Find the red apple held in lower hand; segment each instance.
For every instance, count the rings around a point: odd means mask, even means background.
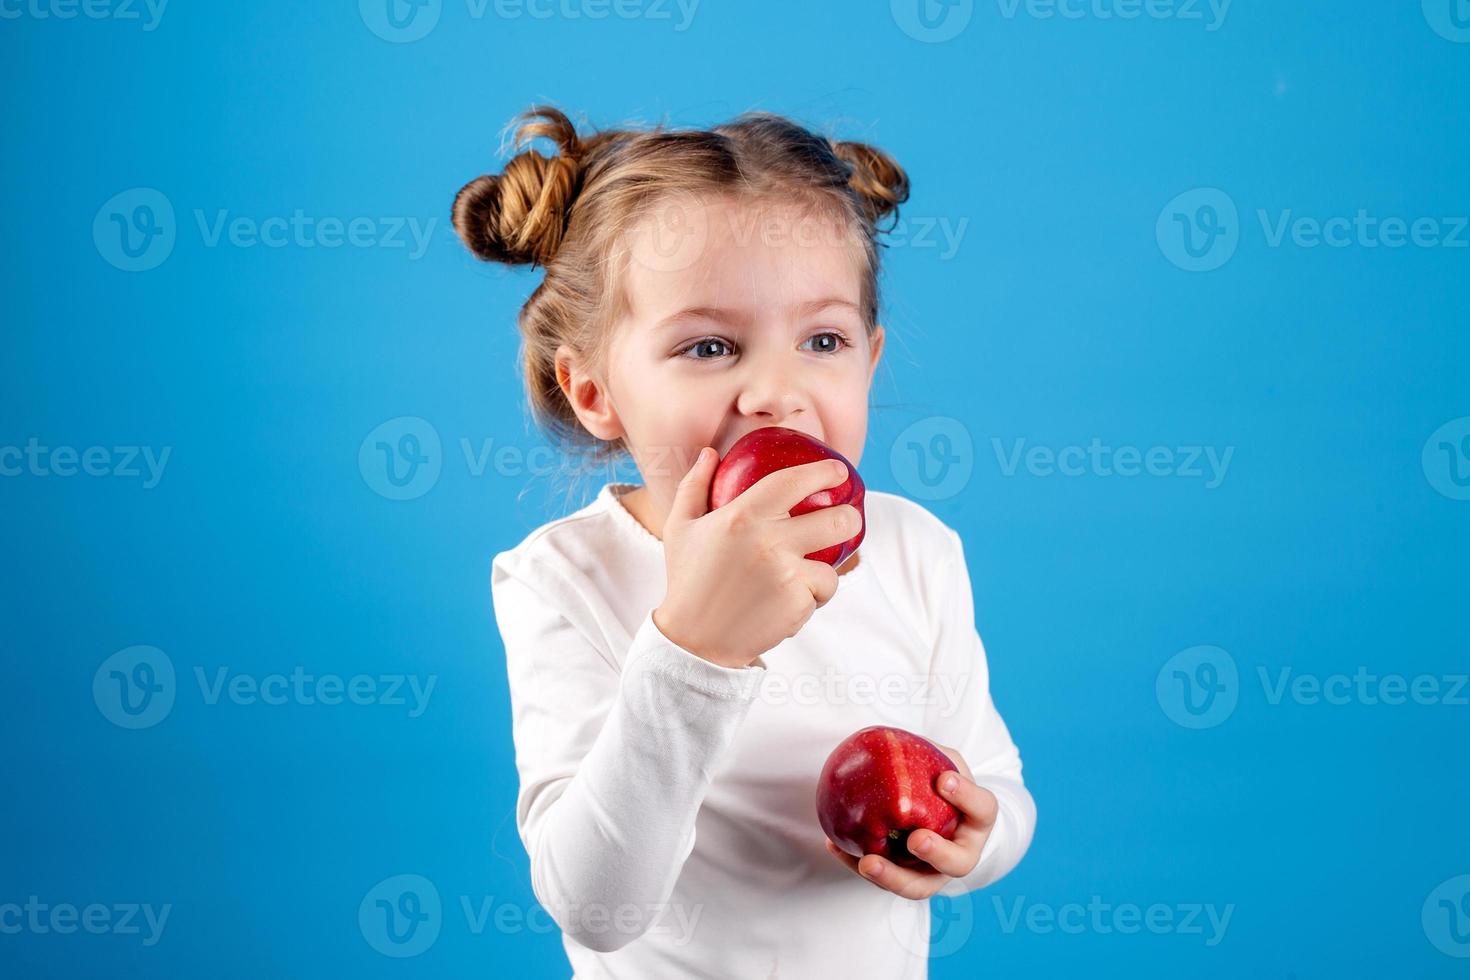
[[[931,741],[905,730],[886,726],[869,726],[848,737],[829,755],[819,777],[816,798],[819,821],[827,837],[840,849],[856,858],[875,853],[902,867],[932,871],[931,865],[907,851],[909,833],[922,827],[952,840],[959,823],[959,811],[936,791],[936,777],[956,768],[952,760]]]
[[[791,517],[826,507],[849,504],[856,508],[863,522],[857,534],[847,541],[807,554],[806,558],[838,566],[855,552],[863,540],[866,529],[864,506],[865,486],[857,471],[844,456],[814,437],[786,427],[768,426],[749,431],[734,444],[720,461],[712,478],[709,497],[710,510],[726,505],[769,473],[785,468],[829,458],[840,460],[848,467],[847,479],[839,485],[818,491],[803,499],[790,510]]]

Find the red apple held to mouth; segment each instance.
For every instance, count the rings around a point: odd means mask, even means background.
[[[855,552],[863,540],[866,529],[864,506],[865,486],[857,471],[842,454],[807,434],[786,427],[768,426],[749,431],[734,444],[720,461],[712,478],[708,506],[713,510],[730,502],[766,475],[780,469],[829,458],[840,460],[848,469],[847,479],[836,486],[813,493],[792,507],[789,514],[796,516],[826,507],[849,504],[856,508],[863,522],[856,535],[847,541],[808,554],[803,557],[838,566]]]
[[[935,782],[938,775],[956,768],[952,760],[931,741],[905,730],[886,726],[869,726],[848,737],[831,752],[819,776],[816,799],[819,821],[827,837],[840,849],[856,858],[875,853],[902,867],[932,871],[931,865],[907,851],[909,833],[922,827],[952,840],[959,823],[959,811],[936,791]]]

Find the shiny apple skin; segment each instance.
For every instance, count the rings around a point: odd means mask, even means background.
[[[854,733],[838,745],[829,756],[819,776],[816,797],[817,814],[825,835],[844,852],[859,858],[866,854],[877,854],[903,867],[919,870],[933,870],[931,866],[907,850],[907,838],[914,829],[926,828],[952,840],[958,826],[960,812],[936,792],[935,780],[942,773],[956,769],[952,760],[931,741],[906,730],[885,726],[871,726]]]
[[[866,519],[864,509],[865,486],[857,471],[842,454],[807,434],[782,426],[768,426],[749,431],[735,443],[720,461],[712,478],[708,506],[713,510],[730,502],[769,473],[789,467],[828,458],[839,459],[848,469],[847,479],[836,486],[813,493],[792,507],[789,514],[796,516],[826,507],[849,504],[857,509],[862,520],[861,528],[851,539],[805,555],[809,559],[821,561],[836,567],[857,551],[866,533]]]

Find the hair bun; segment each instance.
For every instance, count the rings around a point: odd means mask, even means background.
[[[907,174],[888,154],[868,144],[848,141],[832,141],[832,148],[837,157],[850,166],[849,185],[863,203],[870,222],[875,225],[886,216],[896,213],[898,206],[908,200],[910,187]]]
[[[518,151],[537,136],[552,140],[560,151],[550,158],[531,148],[521,151],[508,161],[502,174],[480,176],[463,186],[456,196],[452,208],[453,225],[466,246],[480,259],[514,265],[525,264],[545,265],[554,257],[562,241],[582,175],[583,146],[570,119],[555,107],[535,106],[517,118],[524,121],[515,134],[514,146]]]

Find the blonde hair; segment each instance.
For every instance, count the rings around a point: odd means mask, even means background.
[[[596,365],[603,364],[612,324],[624,306],[618,260],[624,235],[670,195],[735,194],[743,199],[791,202],[831,215],[848,232],[860,255],[861,311],[870,335],[878,322],[879,223],[909,197],[908,176],[891,157],[871,145],[825,138],[780,115],[756,111],[709,130],[613,129],[582,135],[562,111],[540,104],[516,117],[515,154],[500,173],[476,177],[457,192],[452,209],[453,225],[469,250],[483,261],[543,267],[545,276],[519,312],[524,377],[533,416],[542,428],[573,446],[590,450],[593,461],[614,458],[626,450],[620,439],[606,444],[583,429],[557,381],[555,353],[565,343]],[[537,137],[550,140],[558,150],[552,157],[524,147]]]

